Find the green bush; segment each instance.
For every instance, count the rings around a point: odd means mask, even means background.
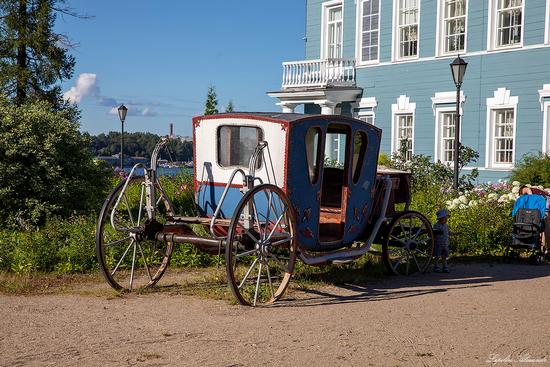
[[[18,106],[10,105],[5,98],[0,97],[0,203],[0,226],[19,226],[29,229],[38,225],[43,225],[47,217],[56,216],[67,218],[76,214],[87,214],[98,209],[105,197],[109,184],[107,171],[102,164],[95,163],[88,149],[89,143],[79,132],[74,109],[55,110],[46,102],[31,102]]]
[[[550,186],[550,153],[543,154],[539,153],[538,155],[532,154],[525,154],[522,158],[516,165],[512,172],[511,180],[534,185],[541,185],[545,187]]]

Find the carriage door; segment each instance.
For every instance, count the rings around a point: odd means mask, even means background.
[[[325,138],[325,147],[323,167],[320,207],[319,238],[321,243],[331,243],[342,240],[346,213],[346,201],[348,189],[348,162],[349,158],[347,153],[350,139],[350,128],[346,125],[329,124]]]

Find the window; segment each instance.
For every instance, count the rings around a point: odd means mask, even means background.
[[[323,58],[342,58],[343,23],[343,9],[341,3],[338,3],[331,6],[324,7],[324,32],[325,42]]]
[[[397,59],[413,58],[418,56],[419,23],[419,4],[420,0],[395,0],[397,3],[397,10],[396,14],[397,18],[397,26],[395,31],[396,35],[396,44],[395,44]]]
[[[231,167],[235,166],[248,167],[250,159],[254,151],[258,144],[262,139],[262,133],[261,129],[255,127],[237,126],[222,126],[218,128],[218,135],[217,139],[218,147],[218,164],[223,167]],[[257,165],[258,169],[261,165],[261,157],[259,157]]]
[[[550,84],[543,84],[543,88],[538,91],[539,95],[539,99],[541,106],[541,110],[543,113],[543,128],[542,151],[544,153],[550,153]]]
[[[452,53],[465,52],[466,34],[467,6],[467,0],[441,0],[440,10],[440,17],[441,21],[439,25],[440,29],[440,40],[439,53],[443,55]]]
[[[373,112],[368,112],[366,113],[359,113],[358,118],[358,119],[370,124],[374,125],[374,120],[375,116]]]
[[[498,165],[505,164],[513,164],[514,132],[514,122],[515,114],[513,109],[503,109],[501,110],[495,110],[494,112],[493,142],[494,142],[493,155],[494,163]]]
[[[436,156],[439,161],[446,164],[453,164],[454,160],[455,120],[456,112],[452,111],[448,111],[446,112],[439,112],[438,119],[439,117],[438,126],[438,144],[436,148]]]
[[[509,169],[513,167],[515,156],[515,130],[517,111],[517,107],[519,100],[517,96],[510,96],[510,90],[503,88],[499,88],[494,93],[494,98],[487,98],[487,136],[486,159],[486,166],[492,168],[502,168]]]
[[[342,168],[345,160],[346,142],[347,135],[345,131],[338,131],[334,130],[332,131],[328,131],[326,135],[325,158],[325,166]]]
[[[379,59],[379,32],[380,0],[365,0],[360,2],[361,10],[360,8],[361,19],[360,23],[361,27],[360,32],[360,62],[362,63],[376,61]]]
[[[523,0],[492,0],[492,19],[490,19],[490,24],[493,24],[490,34],[490,48],[494,49],[501,48],[512,47],[517,45],[521,45],[522,39],[523,7]]]
[[[397,129],[397,150],[400,154],[404,149],[405,157],[407,161],[412,159],[413,151],[413,130],[414,126],[413,121],[413,114],[405,114],[403,115],[397,115],[397,123],[396,121]]]
[[[310,182],[314,185],[317,181],[319,176],[319,157],[321,156],[320,151],[321,146],[320,141],[321,130],[317,127],[313,127],[308,129],[305,140],[306,152]]]
[[[354,140],[354,148],[352,160],[353,166],[352,164],[353,170],[353,183],[356,184],[360,177],[365,155],[367,144],[367,137],[365,133],[359,130],[355,135]]]
[[[401,95],[397,100],[395,104],[392,104],[392,128],[391,151],[394,153],[399,152],[403,149],[405,149],[405,159],[409,161],[414,153],[414,127],[416,103],[410,103],[410,98],[405,95]]]

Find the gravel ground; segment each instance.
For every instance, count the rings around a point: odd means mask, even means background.
[[[282,302],[270,307],[253,309],[234,305],[224,301],[205,299],[166,292],[127,295],[119,297],[107,296],[108,292],[67,292],[60,294],[25,296],[0,295],[0,365],[5,366],[142,366],[303,366],[307,365],[334,366],[550,366],[550,265],[496,264],[454,264],[450,274],[428,274],[389,278],[362,285],[329,286],[310,291],[292,291]],[[108,286],[91,284],[91,288]]]

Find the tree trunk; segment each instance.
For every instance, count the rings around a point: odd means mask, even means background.
[[[27,4],[27,0],[19,0],[18,16],[19,18],[18,43],[17,50],[17,74],[16,97],[16,103],[18,106],[24,103],[26,96],[26,83],[27,55],[27,51],[26,47],[27,43],[27,25],[28,21]]]

